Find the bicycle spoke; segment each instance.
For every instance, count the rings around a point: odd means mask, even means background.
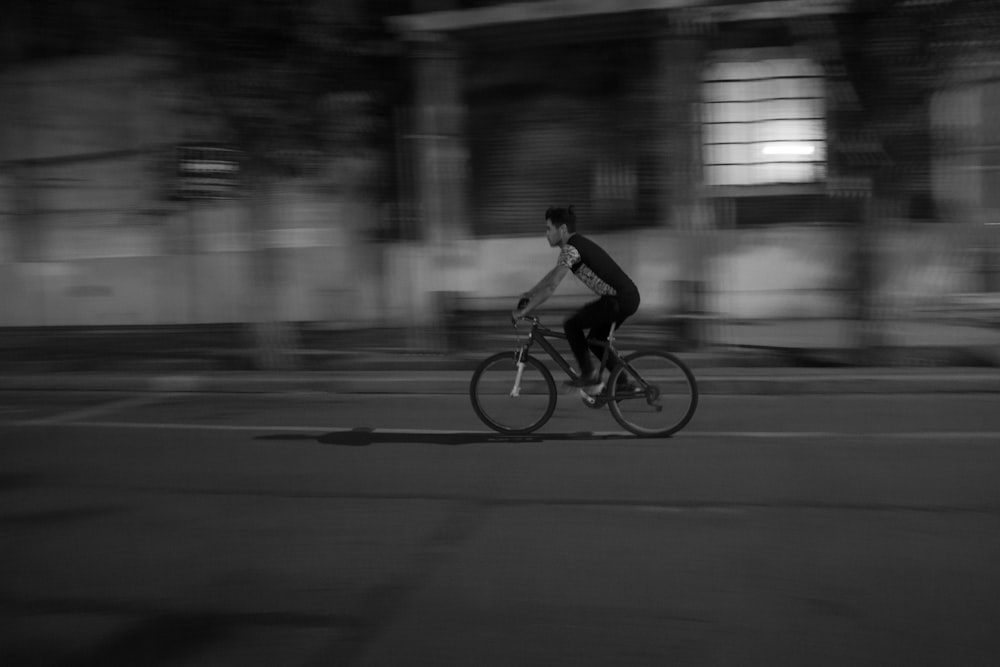
[[[503,433],[528,433],[538,428],[548,420],[554,410],[556,401],[556,388],[550,373],[535,359],[527,357],[519,375],[513,353],[500,353],[484,361],[474,374],[470,388],[470,396],[474,409],[481,420],[491,428]]]
[[[610,404],[611,412],[621,424],[634,433],[642,435],[669,435],[683,428],[692,416],[697,406],[697,387],[693,377],[681,361],[669,353],[652,352],[634,353],[627,358],[627,365],[613,378],[616,383],[624,382],[625,386],[615,386],[614,400]]]

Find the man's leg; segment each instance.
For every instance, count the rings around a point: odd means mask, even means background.
[[[602,297],[610,302],[607,311],[607,319],[600,322],[591,329],[587,340],[606,342],[611,331],[612,322],[617,331],[627,319],[636,312],[638,305],[638,296],[626,295],[624,299],[620,299],[612,297]],[[603,360],[606,348],[591,341],[590,348],[594,355]],[[615,362],[609,358],[605,363],[605,367],[610,373],[614,368]]]
[[[611,331],[611,325],[614,320],[603,321],[591,328],[588,337],[588,341],[600,341],[605,344]],[[604,362],[606,348],[594,342],[589,342],[589,349],[598,359]],[[609,360],[604,364],[608,371],[612,370],[613,361]]]
[[[589,330],[592,337],[597,337],[603,328],[603,339],[607,339],[611,323],[615,320],[617,307],[614,299],[603,297],[585,305],[573,315],[564,322],[564,330],[583,377],[589,377],[595,375],[593,361],[585,332]],[[602,349],[598,356],[604,353]]]
[[[627,319],[637,311],[640,301],[638,293],[634,294],[623,294],[616,302],[614,322],[617,332]],[[621,387],[625,387],[629,385],[630,381],[626,374],[622,374],[618,379],[617,384]],[[607,330],[602,333],[602,338],[598,338],[592,330],[590,338],[606,340],[610,330],[610,325],[608,325]],[[606,367],[609,372],[613,371],[614,361],[608,360]]]

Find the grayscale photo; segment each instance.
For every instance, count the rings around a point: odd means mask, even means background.
[[[1000,665],[1000,1],[988,0],[7,0],[0,4],[0,667],[944,667]]]

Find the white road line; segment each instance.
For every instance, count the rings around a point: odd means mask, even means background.
[[[878,437],[890,439],[919,439],[923,440],[945,438],[987,439],[1000,444],[1000,432],[995,432],[949,431],[951,432],[926,432],[904,433],[890,433],[872,434]]]
[[[342,428],[291,426],[230,425],[226,424],[197,424],[146,422],[90,421],[62,425],[78,427],[86,427],[132,429],[174,430],[240,431],[247,432],[282,431],[290,432],[347,431],[352,429]]]
[[[267,425],[219,424],[197,424],[162,422],[83,421],[79,422],[58,422],[60,426],[109,428],[136,429],[195,430],[249,432],[274,432],[278,431],[293,432],[368,432],[423,435],[448,435],[476,433],[500,435],[492,431],[461,429],[452,430],[426,429],[379,428],[375,429],[337,426]],[[20,423],[19,426],[35,426],[52,425],[52,422],[33,421]]]
[[[79,427],[160,430],[193,430],[243,432],[296,432],[300,433],[365,432],[406,435],[444,435],[477,434],[502,437],[499,433],[484,429],[446,429],[368,428],[333,426],[226,424],[200,424],[165,422],[66,421],[70,417],[80,418],[78,413],[91,412],[98,414],[120,408],[123,401],[66,414],[49,419],[20,422],[19,426],[48,426],[53,425]],[[887,440],[925,440],[948,439],[984,440],[1000,443],[1000,431],[945,431],[889,432],[775,431],[692,431],[683,432],[674,436],[673,440],[717,438],[778,439],[844,439],[857,438]],[[525,437],[536,437],[557,436],[563,437],[579,435],[582,440],[588,437],[632,436],[624,431],[599,431],[555,434],[550,432],[540,431]]]
[[[162,394],[156,395],[142,394],[82,409],[65,412],[50,416],[22,422],[22,425],[44,425],[67,424],[77,425],[86,422],[81,421],[89,418],[113,413],[119,411],[161,401],[170,396]]]
[[[855,434],[838,432],[816,431],[693,431],[684,431],[675,437],[707,437],[730,438],[736,437],[759,438],[820,438],[843,437],[854,435],[872,435],[870,434]]]
[[[818,432],[744,431],[685,431],[675,437],[724,438],[787,439],[791,438],[810,439],[838,439],[855,438],[878,439],[940,439],[955,438],[995,440],[1000,445],[1000,431],[931,431],[909,432],[832,432],[822,431]]]

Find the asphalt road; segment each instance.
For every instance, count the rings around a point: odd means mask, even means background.
[[[705,396],[693,423],[674,439],[640,440],[623,435],[608,413],[588,410],[566,395],[549,425],[537,435],[509,439],[484,431],[463,396],[367,396],[308,393],[274,395],[59,393],[0,393],[0,665],[759,665],[996,665],[1000,659],[1000,484],[1000,416],[994,395]]]

